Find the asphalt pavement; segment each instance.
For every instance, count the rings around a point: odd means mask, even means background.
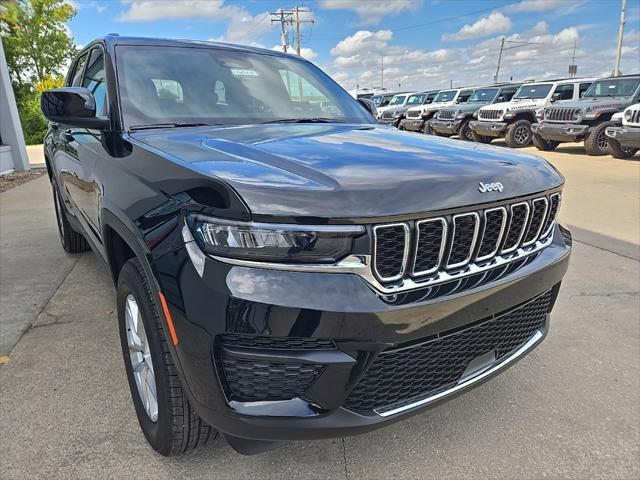
[[[574,254],[553,314],[550,333],[541,346],[508,371],[468,393],[427,412],[363,436],[325,441],[293,443],[277,450],[250,457],[238,455],[220,437],[200,451],[169,460],[156,454],[146,443],[138,427],[125,378],[117,331],[113,285],[101,264],[92,253],[69,257],[62,252],[56,233],[47,178],[38,179],[0,195],[0,278],[1,282],[0,338],[7,332],[27,331],[10,351],[10,360],[0,368],[0,479],[52,478],[221,479],[317,479],[521,478],[640,478],[640,210],[640,161],[585,157],[576,146],[568,145],[546,156],[568,177],[560,218],[575,229]]]

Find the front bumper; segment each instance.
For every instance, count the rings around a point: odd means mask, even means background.
[[[405,130],[409,131],[420,132],[424,126],[425,120],[424,118],[417,118],[419,119],[411,118],[405,118],[401,121],[399,126]]]
[[[390,125],[396,127],[398,127],[401,122],[403,118],[404,117],[395,117],[393,118],[381,118],[379,119],[379,123],[385,125]]]
[[[470,122],[470,127],[473,131],[482,136],[495,138],[503,136],[506,129],[509,123],[503,122],[492,122],[475,120]]]
[[[432,120],[431,124],[431,128],[437,132],[437,133],[451,135],[457,135],[463,120],[448,120],[450,121],[442,120]]]
[[[622,126],[618,126],[614,127],[608,127],[605,131],[607,136],[616,140],[625,148],[636,148],[640,149],[640,127]]]
[[[561,142],[570,142],[577,141],[584,136],[589,127],[588,125],[574,124],[557,124],[541,122],[532,124],[531,127],[532,132],[541,136],[546,140]]]
[[[228,265],[206,258],[202,270],[196,268],[185,247],[157,259],[152,266],[160,287],[168,301],[179,343],[175,349],[179,370],[188,394],[199,415],[209,424],[231,437],[263,441],[277,441],[323,438],[360,434],[400,419],[451,398],[498,374],[538,344],[547,332],[548,322],[511,355],[489,365],[451,388],[384,410],[356,411],[345,406],[345,400],[382,351],[396,345],[413,345],[497,316],[550,290],[554,298],[568,266],[570,247],[557,226],[552,243],[531,262],[497,282],[434,300],[396,306],[386,302],[360,278],[349,274],[329,274],[279,271]],[[282,370],[286,379],[296,381],[310,376],[311,367],[289,370],[281,366],[291,361],[306,365],[323,364],[322,370],[304,394],[294,398],[265,401],[238,400],[229,385],[226,356],[233,356],[236,367],[243,362],[270,362]],[[306,343],[305,339],[328,339],[337,347],[330,351],[320,348],[281,348],[283,342]],[[242,342],[234,343],[237,335],[259,338],[269,345],[258,348]],[[255,385],[244,383],[251,396]]]

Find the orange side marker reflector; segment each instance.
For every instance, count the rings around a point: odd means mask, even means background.
[[[166,300],[163,294],[159,291],[159,295],[163,312],[167,322],[169,329],[173,345],[175,346],[179,343],[174,327],[173,323],[167,304]]]

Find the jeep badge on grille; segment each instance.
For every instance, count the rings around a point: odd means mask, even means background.
[[[489,192],[496,191],[502,192],[504,188],[501,182],[487,183],[479,182],[479,186],[478,189],[481,193],[485,193]]]

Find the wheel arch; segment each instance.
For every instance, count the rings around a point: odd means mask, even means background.
[[[536,120],[535,112],[529,110],[521,112],[518,112],[514,118],[512,119],[511,124],[515,123],[517,121],[522,120],[526,120],[530,122],[531,123],[536,123],[537,119]]]

